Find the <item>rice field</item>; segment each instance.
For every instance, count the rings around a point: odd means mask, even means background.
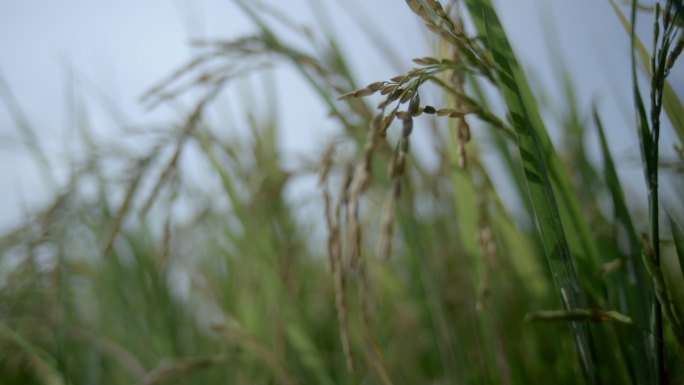
[[[684,189],[684,107],[668,77],[684,45],[682,0],[648,6],[610,2],[630,44],[631,104],[624,107],[637,139],[632,154],[644,171],[641,181],[622,181],[617,175],[624,163],[609,150],[616,127],[605,127],[598,105],[586,111],[576,98],[571,78],[564,82],[567,107],[559,140],[552,140],[546,107],[516,54],[491,0],[408,0],[395,6],[409,8],[424,27],[432,55],[414,59],[410,71],[361,85],[334,38],[318,40],[278,13],[250,1],[234,0],[254,26],[254,33],[220,40],[195,41],[198,56],[157,80],[140,101],[150,107],[169,104],[192,93],[198,100],[172,129],[156,132],[144,152],[98,144],[88,126],[79,130],[85,156],[76,160],[66,186],[49,204],[0,238],[0,384],[549,384],[681,384],[684,380],[684,201],[659,194],[660,185]],[[228,137],[207,118],[207,110],[237,79],[276,66],[293,67],[329,112],[328,120],[338,126],[340,135],[293,167],[285,167],[278,139],[277,98],[237,113],[245,135]],[[316,179],[316,188],[293,203],[291,187],[300,178]],[[288,42],[271,27],[275,21],[311,45],[306,49]],[[429,144],[431,165],[411,145],[417,138]],[[590,136],[599,142],[599,162],[592,161],[585,143]],[[632,184],[646,185],[647,197],[633,193]],[[635,27],[646,19],[651,27],[645,32]]]

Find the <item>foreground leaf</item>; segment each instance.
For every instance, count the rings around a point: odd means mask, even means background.
[[[467,4],[479,32],[487,37],[490,51],[496,63],[496,70],[512,123],[518,136],[518,145],[523,164],[530,197],[534,208],[537,225],[540,232],[555,285],[564,308],[569,311],[586,307],[586,302],[573,266],[551,182],[544,150],[540,138],[546,131],[535,105],[535,101],[498,18],[489,0],[469,0]],[[571,321],[571,328],[584,376],[589,383],[598,383],[596,361],[589,331],[587,324],[581,321]]]

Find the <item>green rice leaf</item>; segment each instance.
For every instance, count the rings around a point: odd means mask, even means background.
[[[618,306],[622,312],[631,315],[637,325],[648,325],[652,300],[650,282],[647,278],[644,267],[640,259],[640,248],[638,235],[626,205],[622,188],[619,181],[615,165],[608,146],[607,138],[597,111],[593,110],[594,119],[599,135],[600,143],[604,161],[604,180],[611,194],[614,214],[613,237],[615,244],[615,250],[619,253],[621,265],[624,272],[608,283],[608,290],[615,293],[610,297],[624,299],[614,301],[613,306]],[[651,367],[647,362],[655,362],[654,352],[650,347],[651,334],[641,329],[632,328],[618,330],[619,336],[627,348],[624,352],[626,361],[633,370],[631,379],[635,383],[652,383]]]
[[[652,148],[652,144],[648,118],[638,84],[635,64],[636,60],[633,52],[632,57],[633,64],[632,70],[633,93],[636,111],[638,135],[641,147],[642,157],[644,161],[644,168],[646,180],[649,180],[649,175],[653,169]],[[636,45],[638,39],[635,34],[635,30],[632,30],[632,41],[633,45]]]
[[[490,1],[486,0],[469,0],[467,4],[479,32],[487,37],[490,51],[496,64],[496,71],[512,123],[518,135],[518,146],[523,163],[528,190],[535,212],[538,229],[541,234],[542,240],[556,288],[564,307],[568,311],[586,307],[586,301],[574,269],[553,189],[551,183],[547,158],[552,149],[546,137],[547,133],[536,108],[536,104],[523,73],[517,61]],[[571,327],[582,370],[586,380],[590,383],[598,383],[597,367],[590,335],[587,323],[580,321],[572,321]]]
[[[594,110],[594,119],[598,130],[601,148],[604,160],[604,176],[606,184],[610,191],[614,207],[615,223],[615,233],[614,237],[617,244],[616,246],[626,260],[626,268],[628,277],[630,282],[635,282],[644,292],[642,300],[644,307],[642,307],[643,312],[650,306],[647,293],[648,288],[644,282],[645,274],[644,269],[639,259],[640,249],[638,235],[628,210],[621,185],[619,181],[615,165],[608,146],[608,141],[599,116],[596,110]]]

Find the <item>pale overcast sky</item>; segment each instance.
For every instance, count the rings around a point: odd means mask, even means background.
[[[121,0],[114,2],[83,0],[46,1],[42,0],[0,1],[0,75],[9,85],[31,123],[38,130],[43,147],[56,158],[65,156],[66,106],[64,98],[67,68],[71,65],[105,94],[132,121],[139,123],[174,119],[165,111],[147,112],[138,104],[138,98],[148,87],[191,57],[187,44],[191,39],[236,37],[252,27],[230,0],[181,1],[145,0]],[[588,108],[593,97],[598,98],[606,124],[612,131],[618,126],[625,134],[617,134],[613,143],[615,155],[638,154],[631,115],[628,39],[607,1],[583,0],[572,1],[502,0],[495,4],[528,73],[550,92],[556,87],[544,37],[550,30],[557,35],[563,57],[575,80],[582,107]],[[353,1],[337,0],[275,0],[270,2],[304,24],[315,24],[308,3],[315,3],[329,10],[333,29],[341,38],[345,53],[350,55],[361,84],[391,77],[397,74],[376,52],[340,6],[344,4],[362,15],[394,43],[408,70],[412,65],[410,59],[430,54],[422,44],[425,36],[417,19],[400,0]],[[45,200],[48,193],[22,141],[17,126],[4,105],[0,102],[0,231],[24,216],[26,206]],[[279,102],[283,102],[282,147],[293,155],[319,145],[335,130],[334,124],[325,125],[327,112],[317,100],[304,104],[313,97],[292,71],[285,70],[278,80]],[[113,121],[94,109],[92,119],[104,136]],[[673,81],[682,79],[678,70]]]

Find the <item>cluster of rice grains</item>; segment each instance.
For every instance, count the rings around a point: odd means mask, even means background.
[[[375,154],[386,141],[386,133],[395,119],[401,121],[401,134],[388,161],[387,170],[389,190],[384,202],[376,257],[383,262],[391,258],[396,206],[401,193],[402,178],[406,173],[406,166],[414,119],[423,113],[456,119],[454,124],[458,165],[465,169],[467,159],[465,145],[471,140],[470,127],[464,116],[471,114],[512,136],[512,131],[508,129],[502,121],[464,93],[464,83],[467,75],[481,75],[493,82],[491,59],[477,43],[463,32],[463,23],[457,12],[458,2],[453,2],[453,9],[445,10],[438,1],[432,0],[421,1],[407,0],[409,7],[424,20],[429,29],[439,37],[443,53],[448,58],[440,59],[425,57],[413,60],[419,67],[385,81],[373,82],[365,87],[340,95],[339,100],[350,100],[376,94],[384,96],[372,121],[364,144],[360,161],[354,166],[348,166],[342,179],[337,202],[333,205],[327,181],[333,162],[334,146],[330,146],[323,157],[320,169],[320,183],[323,189],[327,226],[329,231],[328,246],[331,267],[335,276],[336,302],[343,348],[346,356],[348,369],[353,370],[353,361],[349,338],[345,289],[348,274],[351,270],[355,273],[359,291],[363,322],[368,327],[370,317],[361,247],[363,230],[359,214],[361,199],[373,176],[372,161]],[[421,105],[418,89],[426,82],[436,85],[452,98],[453,107],[438,109],[429,105]]]

